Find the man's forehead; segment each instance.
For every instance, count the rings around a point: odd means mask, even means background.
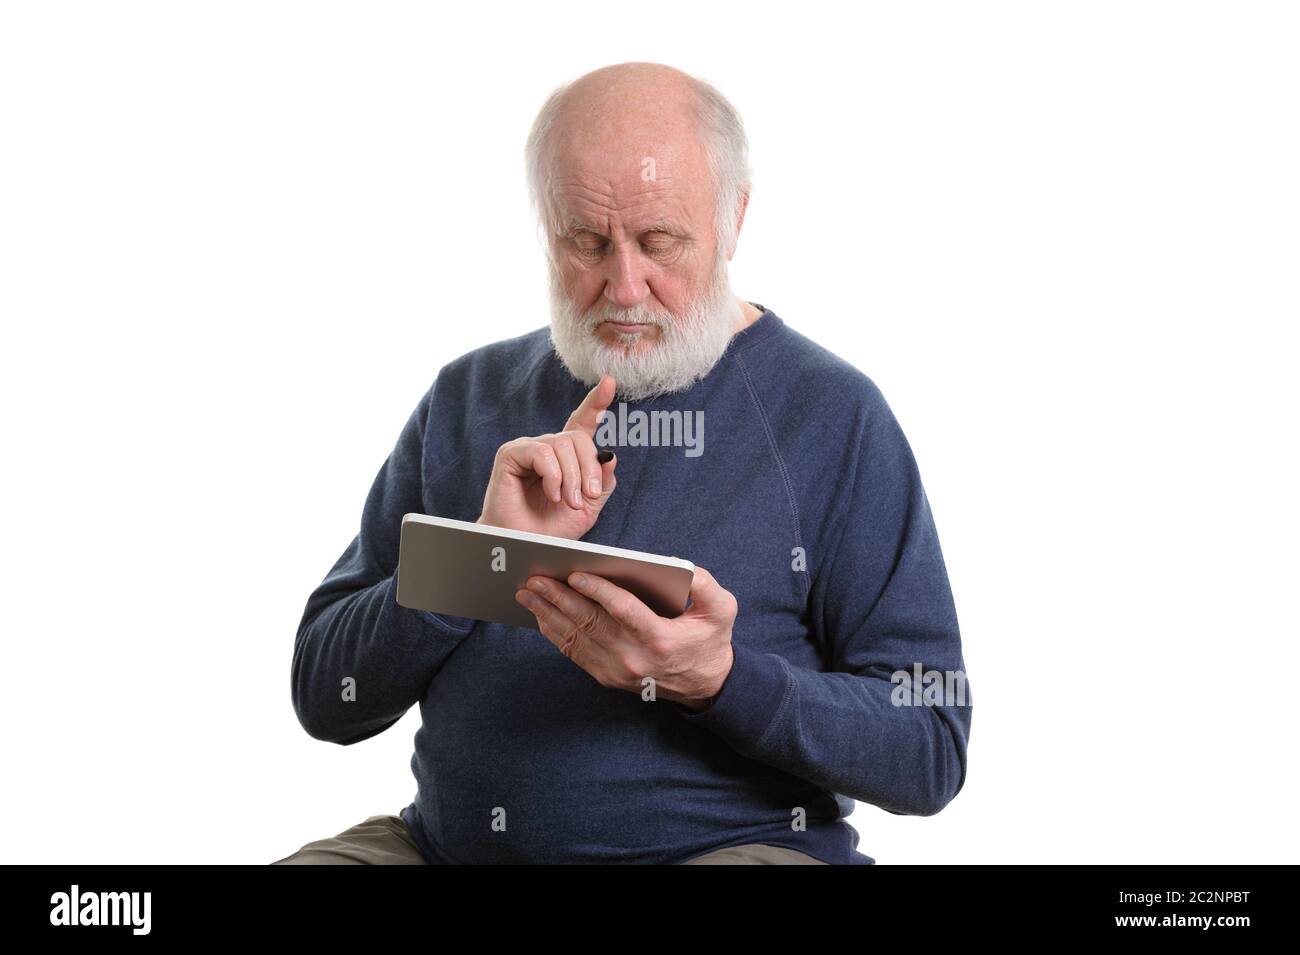
[[[694,208],[670,183],[641,183],[638,188],[621,189],[606,181],[583,178],[557,179],[555,185],[557,210],[561,232],[568,232],[578,229],[606,230],[611,216],[616,217],[622,228],[634,231],[644,231],[657,228],[673,231],[685,229],[705,212],[698,207]]]
[[[682,228],[708,215],[711,202],[710,173],[701,156],[672,144],[650,141],[628,147],[582,150],[573,144],[557,152],[551,183],[562,226],[602,227],[611,214],[617,214],[624,227],[645,230],[662,221]]]

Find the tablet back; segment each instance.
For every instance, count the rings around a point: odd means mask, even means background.
[[[655,613],[672,619],[684,611],[694,573],[694,564],[681,559],[409,512],[402,518],[396,602],[403,607],[539,630],[536,616],[514,599],[531,575],[545,575],[566,583],[569,573],[580,570],[602,576],[636,595]]]

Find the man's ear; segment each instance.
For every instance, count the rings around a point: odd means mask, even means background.
[[[739,207],[733,241],[727,252],[726,258],[729,262],[734,255],[736,247],[744,220],[750,193],[746,192],[742,194]]]

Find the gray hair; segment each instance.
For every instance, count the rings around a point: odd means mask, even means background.
[[[689,86],[694,93],[693,112],[713,179],[715,203],[715,234],[720,251],[730,248],[736,237],[736,221],[745,197],[752,192],[752,174],[748,159],[748,141],[740,115],[726,98],[712,85],[696,77],[688,77]],[[533,209],[544,238],[548,239],[555,229],[557,217],[551,185],[552,137],[561,105],[572,84],[565,84],[553,91],[540,108],[525,145],[526,177]]]

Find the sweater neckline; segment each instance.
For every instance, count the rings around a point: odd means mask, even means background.
[[[749,304],[760,310],[761,314],[756,320],[733,335],[728,351],[738,351],[751,346],[767,337],[779,327],[784,324],[781,318],[773,311],[760,303],[750,301]]]

